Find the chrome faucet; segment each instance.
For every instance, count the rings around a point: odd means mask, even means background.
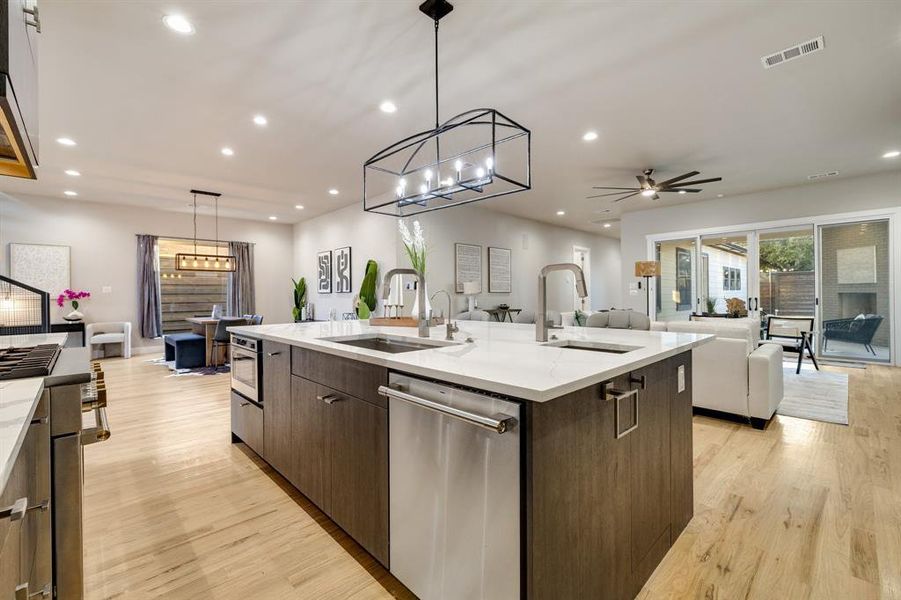
[[[575,277],[576,292],[582,298],[586,298],[588,294],[583,272],[579,266],[573,263],[561,263],[548,265],[542,268],[538,277],[538,301],[539,305],[536,317],[536,341],[543,342],[548,341],[547,303],[547,297],[546,282],[547,276],[550,272],[567,270],[572,272]]]
[[[385,274],[384,278],[382,294],[383,300],[387,300],[390,295],[392,278],[396,275],[413,275],[418,278],[417,291],[418,305],[420,314],[418,316],[418,336],[424,338],[430,337],[429,332],[429,327],[430,315],[426,314],[425,285],[425,275],[410,268],[396,268],[390,270]]]
[[[448,292],[442,289],[437,291],[431,296],[431,300],[434,301],[435,297],[443,293],[447,297],[448,307],[446,322],[446,335],[445,339],[452,342],[454,339],[453,334],[459,331],[459,327],[451,321],[452,300]]]

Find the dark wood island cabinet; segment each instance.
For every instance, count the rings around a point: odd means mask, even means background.
[[[579,598],[626,599],[635,597],[693,515],[692,468],[691,351],[686,351],[604,382],[543,402],[518,401],[521,407],[521,478],[522,484],[521,596],[529,598]],[[388,384],[389,368],[282,343],[263,341],[263,446],[260,455],[389,570],[389,413],[387,400],[378,394],[378,388]]]

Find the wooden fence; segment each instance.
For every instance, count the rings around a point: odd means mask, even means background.
[[[760,290],[760,308],[770,314],[797,315],[813,315],[815,310],[815,298],[816,294],[815,277],[813,271],[795,271],[793,272],[779,272],[761,273]]]

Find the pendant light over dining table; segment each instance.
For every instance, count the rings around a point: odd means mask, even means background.
[[[402,217],[460,205],[531,189],[530,156],[530,131],[494,108],[476,108],[461,113],[441,123],[439,117],[438,58],[438,39],[439,21],[453,10],[453,5],[445,0],[426,0],[418,8],[434,22],[435,74],[435,128],[411,135],[379,151],[364,163],[364,211]]]
[[[234,272],[236,268],[234,255],[220,255],[218,228],[218,200],[221,194],[214,192],[193,189],[189,191],[193,197],[193,253],[176,253],[176,270],[181,271]],[[214,197],[215,213],[215,254],[197,253],[197,199],[198,195]]]

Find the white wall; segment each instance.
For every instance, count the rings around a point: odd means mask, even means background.
[[[8,243],[66,244],[71,247],[71,287],[91,291],[93,297],[80,306],[88,321],[131,321],[135,330],[134,343],[136,348],[159,348],[161,342],[141,338],[138,332],[137,269],[137,248],[135,235],[140,233],[189,238],[192,234],[191,215],[133,207],[26,196],[17,198],[0,193],[0,273],[8,274]],[[291,226],[221,218],[219,226],[220,239],[255,243],[256,311],[269,322],[285,322],[291,319],[292,294],[291,288],[293,239]],[[198,237],[211,237],[214,223],[209,215],[198,216]],[[51,315],[57,322],[67,310],[57,309],[54,303]],[[110,294],[101,293],[104,286],[113,288]]]
[[[540,267],[553,262],[573,262],[573,245],[591,248],[591,291],[593,309],[621,304],[619,240],[511,216],[474,206],[466,206],[424,214],[416,218],[423,224],[428,247],[427,277],[430,294],[442,288],[452,293],[455,313],[465,309],[466,300],[462,294],[454,294],[454,243],[481,244],[483,265],[483,292],[478,299],[481,306],[490,308],[505,301],[512,306],[534,309],[537,304],[537,275]],[[365,263],[370,257],[379,263],[380,274],[395,266],[409,266],[399,237],[396,218],[364,213],[358,205],[354,205],[295,225],[295,275],[307,277],[309,301],[315,304],[317,318],[326,318],[330,309],[335,308],[339,316],[351,310],[353,296],[358,293]],[[317,252],[335,249],[347,245],[352,246],[353,294],[319,294],[315,289]],[[487,294],[487,249],[488,245],[512,249],[513,294]],[[555,273],[549,283],[549,308],[556,310],[573,310],[572,277]],[[408,291],[405,303],[408,312],[412,302],[412,293]],[[444,311],[445,301],[442,296],[435,308]]]
[[[388,216],[364,212],[359,205],[355,204],[294,225],[294,253],[293,270],[295,278],[305,276],[307,284],[307,300],[314,306],[316,319],[327,319],[331,308],[336,309],[339,320],[343,313],[352,311],[352,298],[358,294],[367,260],[374,259],[379,265],[379,282],[384,272],[394,267],[396,259],[396,220]],[[317,290],[317,252],[333,250],[349,245],[352,250],[352,294],[319,294]]]

